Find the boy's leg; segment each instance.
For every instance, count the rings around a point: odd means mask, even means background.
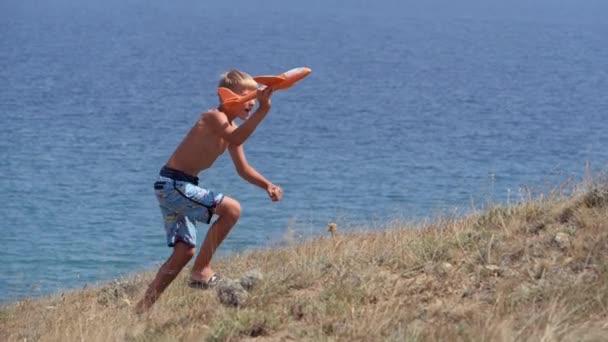
[[[199,253],[195,260],[191,275],[193,280],[207,281],[213,274],[210,264],[213,255],[230,230],[234,226],[241,214],[241,208],[239,202],[229,197],[225,196],[220,204],[215,208],[214,213],[220,217],[214,223],[208,231]]]
[[[177,242],[174,247],[174,251],[167,261],[162,265],[153,281],[149,286],[142,300],[136,305],[136,313],[142,313],[148,310],[155,302],[170,283],[174,280],[181,270],[189,261],[195,253],[195,248],[188,245],[182,242]]]

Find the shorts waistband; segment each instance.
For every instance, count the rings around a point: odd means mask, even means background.
[[[161,176],[173,179],[173,180],[189,182],[195,185],[198,185],[199,179],[198,177],[192,176],[182,171],[165,166],[163,166],[160,171],[160,176]]]

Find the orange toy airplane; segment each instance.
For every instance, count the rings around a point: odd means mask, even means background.
[[[312,69],[305,67],[298,67],[290,70],[278,76],[271,75],[259,76],[253,78],[258,83],[262,84],[267,87],[271,87],[277,90],[287,89],[310,74]],[[223,106],[231,106],[237,104],[241,104],[254,98],[257,96],[257,92],[252,92],[245,96],[241,96],[224,87],[218,87],[218,95]]]

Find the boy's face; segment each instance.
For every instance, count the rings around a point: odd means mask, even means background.
[[[237,106],[235,106],[232,112],[235,116],[242,120],[246,120],[254,107],[256,102],[256,97],[244,103]],[[242,96],[248,95],[253,92],[258,91],[255,89],[245,89],[237,93]]]

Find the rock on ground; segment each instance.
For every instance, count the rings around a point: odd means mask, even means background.
[[[220,281],[217,286],[217,292],[218,298],[221,303],[225,305],[237,307],[243,306],[246,302],[249,296],[247,291],[245,289],[240,283],[241,282],[234,280],[226,279]]]
[[[259,284],[263,278],[262,273],[258,270],[251,270],[247,272],[241,277],[241,278],[239,282],[243,288],[249,291],[251,290]]]

